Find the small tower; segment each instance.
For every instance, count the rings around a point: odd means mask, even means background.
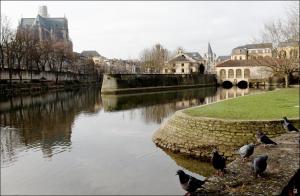
[[[48,18],[47,6],[43,5],[44,6],[39,6],[38,14],[41,16],[46,18],[47,16]]]

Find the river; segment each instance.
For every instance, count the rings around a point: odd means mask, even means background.
[[[43,95],[8,98],[0,98],[1,153],[1,194],[20,194],[24,195],[45,194],[76,195],[111,194],[115,195],[122,194],[165,194],[176,195],[185,193],[180,186],[178,178],[175,174],[178,169],[183,169],[198,178],[211,175],[214,171],[210,164],[165,151],[155,146],[152,140],[152,136],[162,123],[170,117],[176,110],[258,92],[268,89],[240,89],[234,88],[226,89],[210,87],[206,88],[128,95],[102,95],[99,89],[89,88],[66,92],[56,92]]]

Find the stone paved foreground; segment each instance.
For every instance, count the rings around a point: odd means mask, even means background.
[[[199,190],[199,193],[203,193],[217,195],[280,195],[285,187],[296,173],[299,168],[299,133],[287,133],[273,139],[279,145],[272,147],[267,147],[265,148],[261,145],[257,146],[254,153],[246,163],[242,163],[240,157],[227,165],[227,174],[222,177],[214,176],[208,178],[208,182],[204,185],[205,189]],[[263,177],[256,178],[251,174],[250,165],[251,161],[260,154],[266,154],[269,156],[268,165]]]

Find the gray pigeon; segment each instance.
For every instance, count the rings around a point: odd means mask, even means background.
[[[176,175],[180,176],[179,177],[180,183],[182,187],[186,192],[187,190],[186,196],[191,194],[193,193],[205,183],[205,181],[202,181],[191,176],[187,174],[182,170],[178,170]]]
[[[249,157],[253,154],[255,145],[252,143],[250,144],[248,144],[243,146],[239,149],[239,153],[242,158],[243,162],[244,162],[245,159]]]
[[[292,125],[287,118],[288,117],[283,117],[283,127],[289,132],[295,131],[298,132],[299,130]]]
[[[251,166],[252,170],[254,173],[256,177],[261,175],[266,169],[267,165],[267,161],[268,157],[267,155],[261,155],[257,157],[253,160],[253,161]]]
[[[256,137],[258,141],[259,142],[263,144],[265,145],[263,146],[270,145],[277,145],[277,143],[273,141],[267,136],[263,133],[261,131],[257,130]]]

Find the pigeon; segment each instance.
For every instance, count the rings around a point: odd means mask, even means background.
[[[253,160],[253,161],[251,166],[252,170],[254,173],[256,177],[261,175],[265,170],[267,166],[267,162],[268,156],[266,155],[261,155],[257,157]]]
[[[247,144],[243,146],[239,149],[239,153],[242,158],[243,163],[245,159],[249,157],[253,154],[255,145],[252,143],[251,144]]]
[[[257,130],[256,137],[259,142],[265,145],[277,145],[277,143],[273,141],[263,133],[261,131]]]
[[[178,170],[176,175],[180,176],[179,177],[180,183],[182,187],[186,192],[187,190],[186,196],[191,195],[189,194],[193,193],[205,183],[205,179],[204,181],[202,181],[191,176],[187,174],[182,170]]]
[[[219,171],[221,171],[221,175],[223,175],[225,172],[224,168],[226,167],[226,158],[224,156],[220,155],[216,149],[213,150],[213,155],[211,160],[213,167],[217,170],[217,174],[219,175]]]
[[[283,117],[283,127],[289,132],[295,131],[298,132],[299,130],[292,125],[287,118],[288,117]]]

